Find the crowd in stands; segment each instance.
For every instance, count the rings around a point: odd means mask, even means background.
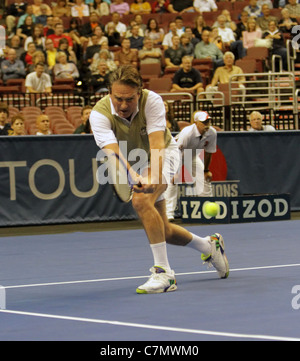
[[[259,40],[263,40],[263,46],[269,47],[270,55],[275,54],[281,56],[283,69],[287,70],[287,55],[286,40],[291,37],[293,26],[300,23],[300,3],[296,0],[250,0],[246,1],[184,0],[131,0],[126,2],[122,0],[58,0],[54,2],[47,0],[31,0],[27,2],[20,0],[6,0],[6,8],[3,20],[7,35],[6,47],[0,50],[0,67],[2,86],[6,85],[10,79],[24,79],[24,88],[26,92],[51,93],[54,82],[58,79],[72,79],[75,86],[80,83],[83,91],[100,92],[107,91],[108,74],[122,64],[131,64],[139,68],[146,64],[161,64],[161,76],[172,73],[172,86],[170,91],[188,91],[194,94],[205,91],[206,87],[213,87],[219,82],[228,81],[228,73],[234,71],[240,73],[241,69],[232,64],[229,68],[224,62],[224,56],[229,54],[233,61],[244,58],[249,48],[257,46]],[[212,63],[212,70],[208,78],[204,79],[200,69],[195,66],[197,59],[209,59]]]

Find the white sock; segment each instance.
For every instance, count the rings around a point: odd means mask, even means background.
[[[162,243],[154,244],[150,244],[154,260],[154,266],[158,266],[161,267],[167,271],[170,271],[171,269],[168,261],[167,252],[167,246],[166,242],[160,242]]]
[[[187,246],[197,250],[206,255],[210,254],[211,252],[211,244],[209,243],[210,237],[211,236],[208,236],[204,238],[198,236],[192,233],[192,237],[193,237],[190,243],[187,244]]]

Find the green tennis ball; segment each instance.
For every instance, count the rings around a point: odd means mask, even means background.
[[[218,214],[220,210],[220,206],[217,203],[213,202],[205,202],[205,203],[203,208],[205,213],[209,216],[214,217]]]

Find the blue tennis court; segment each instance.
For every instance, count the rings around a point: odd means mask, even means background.
[[[76,231],[76,224],[68,232],[19,236],[15,235],[0,237],[0,302],[0,340],[57,340],[140,341],[271,340],[300,340],[300,253],[299,240],[300,220],[289,221],[219,225],[188,225],[187,228],[202,236],[218,232],[224,236],[231,272],[229,278],[224,280],[219,279],[216,272],[202,264],[200,253],[184,247],[168,246],[168,253],[171,266],[177,273],[178,291],[169,293],[153,295],[137,295],[134,290],[150,276],[148,270],[152,265],[152,256],[143,229],[126,229],[126,221],[122,230],[104,230]]]

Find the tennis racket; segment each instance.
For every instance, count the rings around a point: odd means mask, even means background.
[[[108,172],[111,186],[112,185],[116,195],[121,202],[129,203],[132,198],[133,194],[133,186],[134,184],[126,164],[123,161],[116,153],[112,153],[108,155],[107,160]]]

